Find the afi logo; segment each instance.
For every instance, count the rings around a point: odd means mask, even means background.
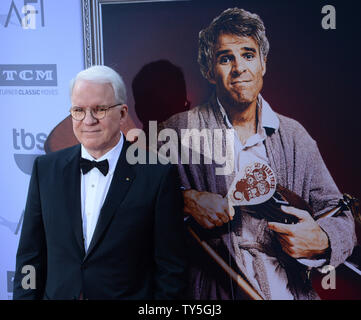
[[[45,26],[44,17],[44,5],[43,0],[23,0],[23,5],[20,10],[15,4],[14,0],[12,0],[9,9],[4,27],[7,28],[12,17],[16,18],[20,26],[24,29],[36,29],[37,23],[37,15],[40,14],[41,26],[43,27]],[[40,11],[36,9],[35,4],[38,4]]]

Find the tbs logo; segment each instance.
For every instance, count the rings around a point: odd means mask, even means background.
[[[37,25],[37,17],[40,16],[41,24],[42,28],[45,26],[44,15],[44,0],[30,0],[16,1],[12,0],[9,7],[6,17],[6,20],[4,26],[6,28],[8,27],[9,23],[21,26],[24,29],[36,29]]]
[[[47,136],[45,133],[39,133],[35,134],[25,131],[25,129],[13,129],[13,146],[15,150],[19,151],[19,153],[14,153],[14,160],[18,167],[22,172],[26,174],[31,175],[33,163],[36,157],[44,152],[44,144],[46,140]],[[31,152],[29,153],[24,153],[24,151]]]

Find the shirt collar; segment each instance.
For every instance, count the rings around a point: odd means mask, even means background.
[[[266,100],[265,101],[259,93],[257,101],[258,119],[259,123],[258,124],[257,132],[259,132],[261,128],[270,128],[275,130],[276,132],[279,128],[279,120],[276,114],[272,109]],[[228,128],[232,128],[233,127],[227,115],[224,108],[217,97],[217,101],[225,123]]]
[[[116,146],[115,146],[109,151],[101,157],[98,159],[94,159],[89,153],[83,145],[81,145],[81,157],[91,161],[94,160],[98,162],[107,159],[109,164],[109,172],[111,175],[114,171],[120,154],[124,143],[124,136],[122,133],[119,141]]]

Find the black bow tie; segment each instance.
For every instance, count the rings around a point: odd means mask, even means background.
[[[105,176],[107,175],[109,169],[109,165],[108,160],[104,160],[99,162],[93,160],[93,161],[88,160],[83,158],[81,158],[80,161],[80,167],[83,174],[85,174],[95,167],[98,168],[101,173]]]

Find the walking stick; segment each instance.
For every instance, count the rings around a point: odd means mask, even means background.
[[[263,299],[254,288],[229,266],[205,241],[201,240],[191,227],[187,226],[188,230],[194,238],[201,246],[215,261],[238,285],[250,299],[255,300],[263,300]]]

